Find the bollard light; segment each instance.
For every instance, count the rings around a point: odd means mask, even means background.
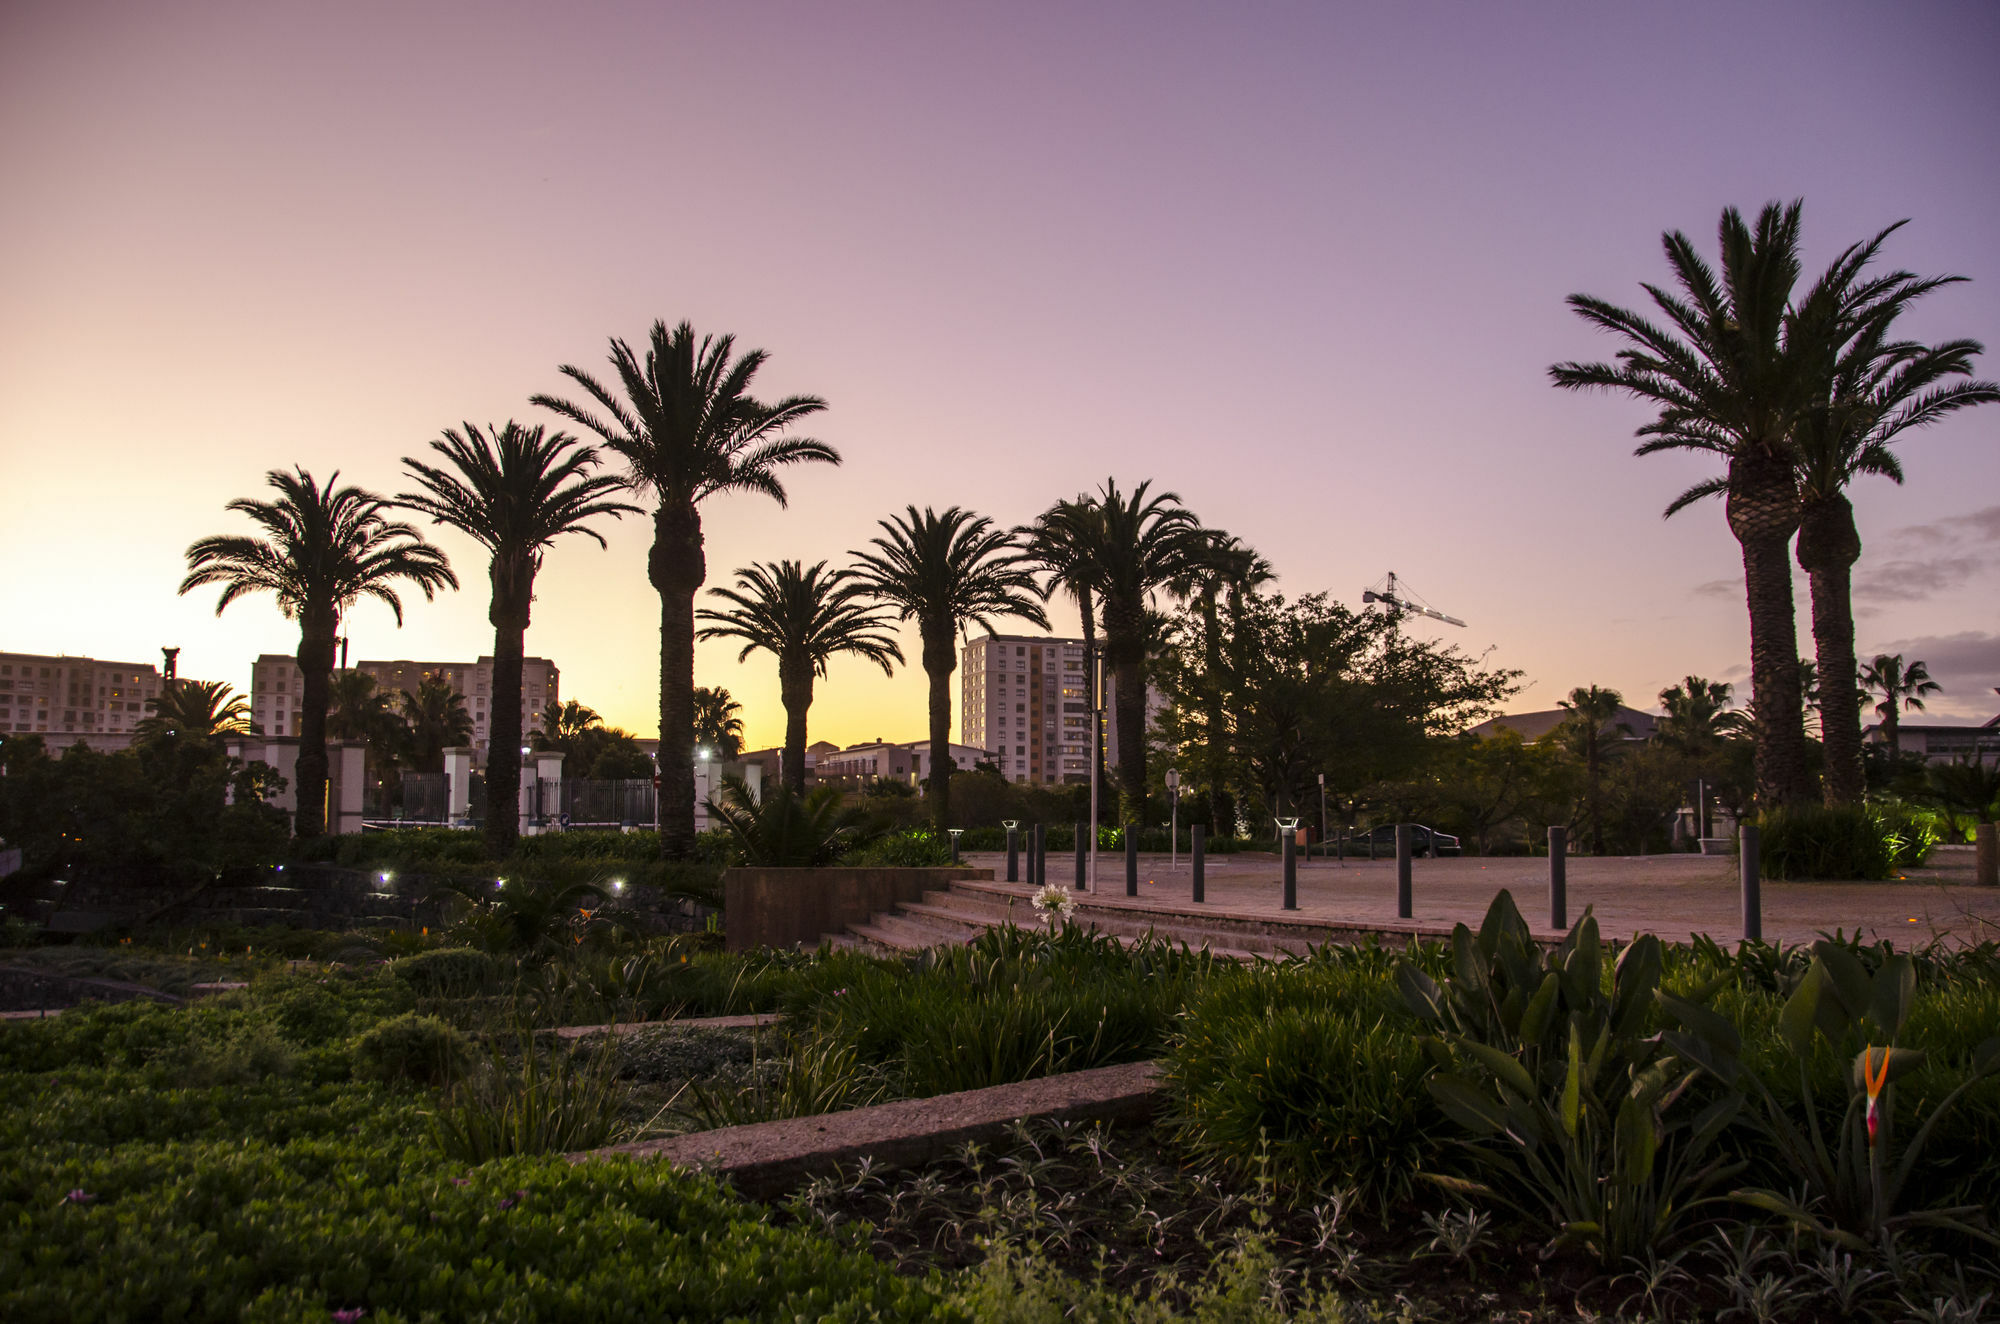
[[[1281,836],[1281,846],[1283,865],[1283,884],[1282,907],[1286,910],[1297,910],[1297,860],[1296,856],[1297,830],[1301,820],[1299,816],[1281,817],[1274,818]]]

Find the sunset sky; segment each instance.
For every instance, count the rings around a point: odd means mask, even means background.
[[[19,0],[0,7],[0,491],[0,648],[149,662],[179,644],[183,674],[247,685],[253,656],[297,647],[268,597],[214,615],[214,591],[175,597],[189,541],[249,527],[221,507],[293,463],[389,493],[407,489],[398,461],[458,422],[556,422],[527,399],[566,386],[559,364],[602,368],[608,339],[683,319],[771,352],[760,394],[819,393],[831,404],[812,429],[847,461],[790,473],[791,506],[732,496],[705,508],[711,584],[753,559],[843,559],[904,504],[966,505],[1013,525],[1105,478],[1153,479],[1269,557],[1287,594],[1325,590],[1350,603],[1389,569],[1469,628],[1436,633],[1529,677],[1514,709],[1547,708],[1576,684],[1612,685],[1640,708],[1685,673],[1744,681],[1748,646],[1737,549],[1714,502],[1662,521],[1665,503],[1710,468],[1697,457],[1632,458],[1640,405],[1552,390],[1548,365],[1615,350],[1563,307],[1580,290],[1633,306],[1664,272],[1660,232],[1687,229],[1709,254],[1720,209],[1804,197],[1808,269],[1899,218],[1891,263],[1972,277],[1923,303],[1908,332],[2000,343],[2000,13],[1995,3],[1357,4],[152,4]],[[1981,720],[2000,710],[2000,408],[1982,409],[1906,441],[1907,486],[1860,486],[1859,648],[1924,657],[1946,689],[1932,712]],[[549,557],[527,646],[561,667],[564,692],[643,736],[655,733],[658,602],[645,577],[648,522],[626,519],[605,551],[573,538]],[[439,533],[468,588],[405,615],[363,605],[349,628],[357,658],[458,659],[492,651],[482,557],[457,534]],[[811,714],[814,739],[915,739],[923,733],[922,671],[887,678],[859,661],[837,663]],[[728,686],[744,704],[753,746],[782,738],[774,664],[715,644],[697,653],[697,681]]]

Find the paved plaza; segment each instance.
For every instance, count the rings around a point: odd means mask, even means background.
[[[1836,930],[1918,946],[1939,937],[1956,944],[2000,940],[2000,888],[1974,886],[1974,853],[1964,848],[1935,851],[1930,864],[1887,883],[1762,882],[1763,935],[1769,941],[1802,942]],[[1336,924],[1396,926],[1396,867],[1393,860],[1299,860],[1297,914],[1288,916],[1281,909],[1282,864],[1269,852],[1208,857],[1205,907],[1193,906],[1188,858],[1146,854],[1140,857],[1139,900],[1149,908],[1194,912],[1203,910]],[[1742,935],[1736,858],[1682,855],[1567,859],[1567,891],[1572,924],[1589,905],[1606,937],[1623,939],[1647,931],[1674,942],[1702,932],[1727,945]],[[1477,925],[1497,891],[1508,888],[1535,931],[1549,933],[1548,860],[1522,857],[1413,860],[1413,923],[1423,926]],[[1124,856],[1107,850],[1099,855],[1097,893],[1108,898],[1124,899]],[[1074,856],[1051,851],[1049,878],[1067,884],[1074,880]],[[1005,854],[1000,852],[968,853],[966,862],[995,869],[995,879],[1005,879]]]

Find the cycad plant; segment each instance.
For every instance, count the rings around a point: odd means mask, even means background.
[[[564,433],[510,423],[485,435],[469,422],[430,445],[447,463],[433,466],[408,457],[403,462],[424,491],[399,495],[398,502],[470,537],[489,553],[489,620],[495,631],[488,737],[484,834],[494,856],[505,858],[518,840],[519,789],[523,724],[522,671],[535,582],[547,549],[563,534],[578,533],[604,546],[603,536],[588,523],[595,518],[639,512],[638,507],[609,498],[623,486],[619,478],[593,473],[599,453]]]
[[[872,842],[883,834],[883,825],[866,810],[846,806],[838,788],[823,785],[802,796],[793,794],[782,782],[764,788],[761,800],[739,776],[724,777],[720,798],[710,800],[709,810],[729,831],[744,864],[756,867],[820,867],[829,865],[849,851]]]
[[[950,676],[957,667],[959,632],[972,623],[992,631],[992,619],[1015,615],[1046,630],[1049,622],[1037,599],[1039,591],[1021,546],[1009,532],[996,528],[991,519],[953,506],[942,513],[909,506],[905,515],[879,521],[884,533],[872,540],[868,551],[855,552],[861,583],[901,619],[917,623],[929,689],[930,778],[927,793],[933,824],[941,831],[949,825],[950,732]]]
[[[336,640],[343,615],[362,598],[373,598],[388,606],[400,626],[402,604],[396,585],[414,585],[430,600],[439,588],[458,586],[443,552],[423,540],[414,527],[388,519],[389,502],[356,486],[339,486],[336,472],[323,487],[302,469],[270,472],[266,481],[280,493],[277,501],[235,500],[225,508],[246,515],[267,534],[264,538],[224,535],[200,539],[186,550],[189,572],[178,589],[183,594],[210,583],[223,585],[217,615],[238,598],[255,592],[272,592],[285,616],[300,623],[297,662],[302,673],[294,830],[299,837],[316,837],[324,831],[328,774],[326,719]]]
[[[817,679],[824,678],[830,659],[846,652],[876,663],[887,676],[903,658],[899,647],[887,632],[888,618],[870,605],[871,592],[854,571],[830,570],[824,560],[808,568],[792,560],[738,569],[736,587],[711,589],[709,594],[732,604],[725,610],[702,609],[697,618],[708,623],[696,633],[698,639],[727,638],[743,641],[738,663],[760,648],[774,656],[778,662],[781,699],[788,717],[781,769],[784,784],[795,796],[804,794],[807,721]]]
[[[696,594],[707,577],[700,507],[709,497],[728,492],[757,492],[785,505],[787,495],[778,475],[785,466],[809,462],[840,463],[838,452],[821,441],[782,434],[826,406],[819,397],[799,395],[767,404],[749,395],[751,384],[768,356],[760,349],[736,355],[733,336],[700,336],[685,322],[672,329],[657,321],[642,360],[623,339],[610,341],[616,390],[570,364],[560,370],[584,390],[595,407],[541,394],[534,401],[602,438],[628,464],[627,484],[654,497],[654,538],[648,560],[649,578],[661,599],[659,794],[662,853],[668,859],[688,859],[694,848],[693,660]]]

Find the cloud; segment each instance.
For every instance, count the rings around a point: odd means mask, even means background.
[[[1918,601],[1962,585],[1993,563],[1992,558],[1972,556],[1945,556],[1929,559],[1894,560],[1861,570],[1851,591],[1856,599],[1883,601]]]
[[[1992,692],[2000,683],[2000,634],[1968,631],[1953,634],[1909,637],[1858,650],[1863,665],[1880,653],[1899,654],[1907,661],[1921,660],[1945,692],[1926,702],[1930,711],[1941,716],[1986,718],[2000,708],[2000,697]]]
[[[1888,535],[1888,541],[1906,546],[1927,545],[1954,545],[1966,542],[2000,544],[2000,504],[1963,515],[1947,517],[1925,524],[1903,527]]]
[[[1881,540],[1888,559],[1873,564],[1866,556],[1857,569],[1853,591],[1856,600],[1911,603],[1956,588],[2000,563],[2000,504],[1972,512],[1896,529]]]
[[[1740,598],[1744,592],[1744,582],[1741,577],[1711,580],[1695,585],[1689,591],[1692,596],[1731,599]]]

